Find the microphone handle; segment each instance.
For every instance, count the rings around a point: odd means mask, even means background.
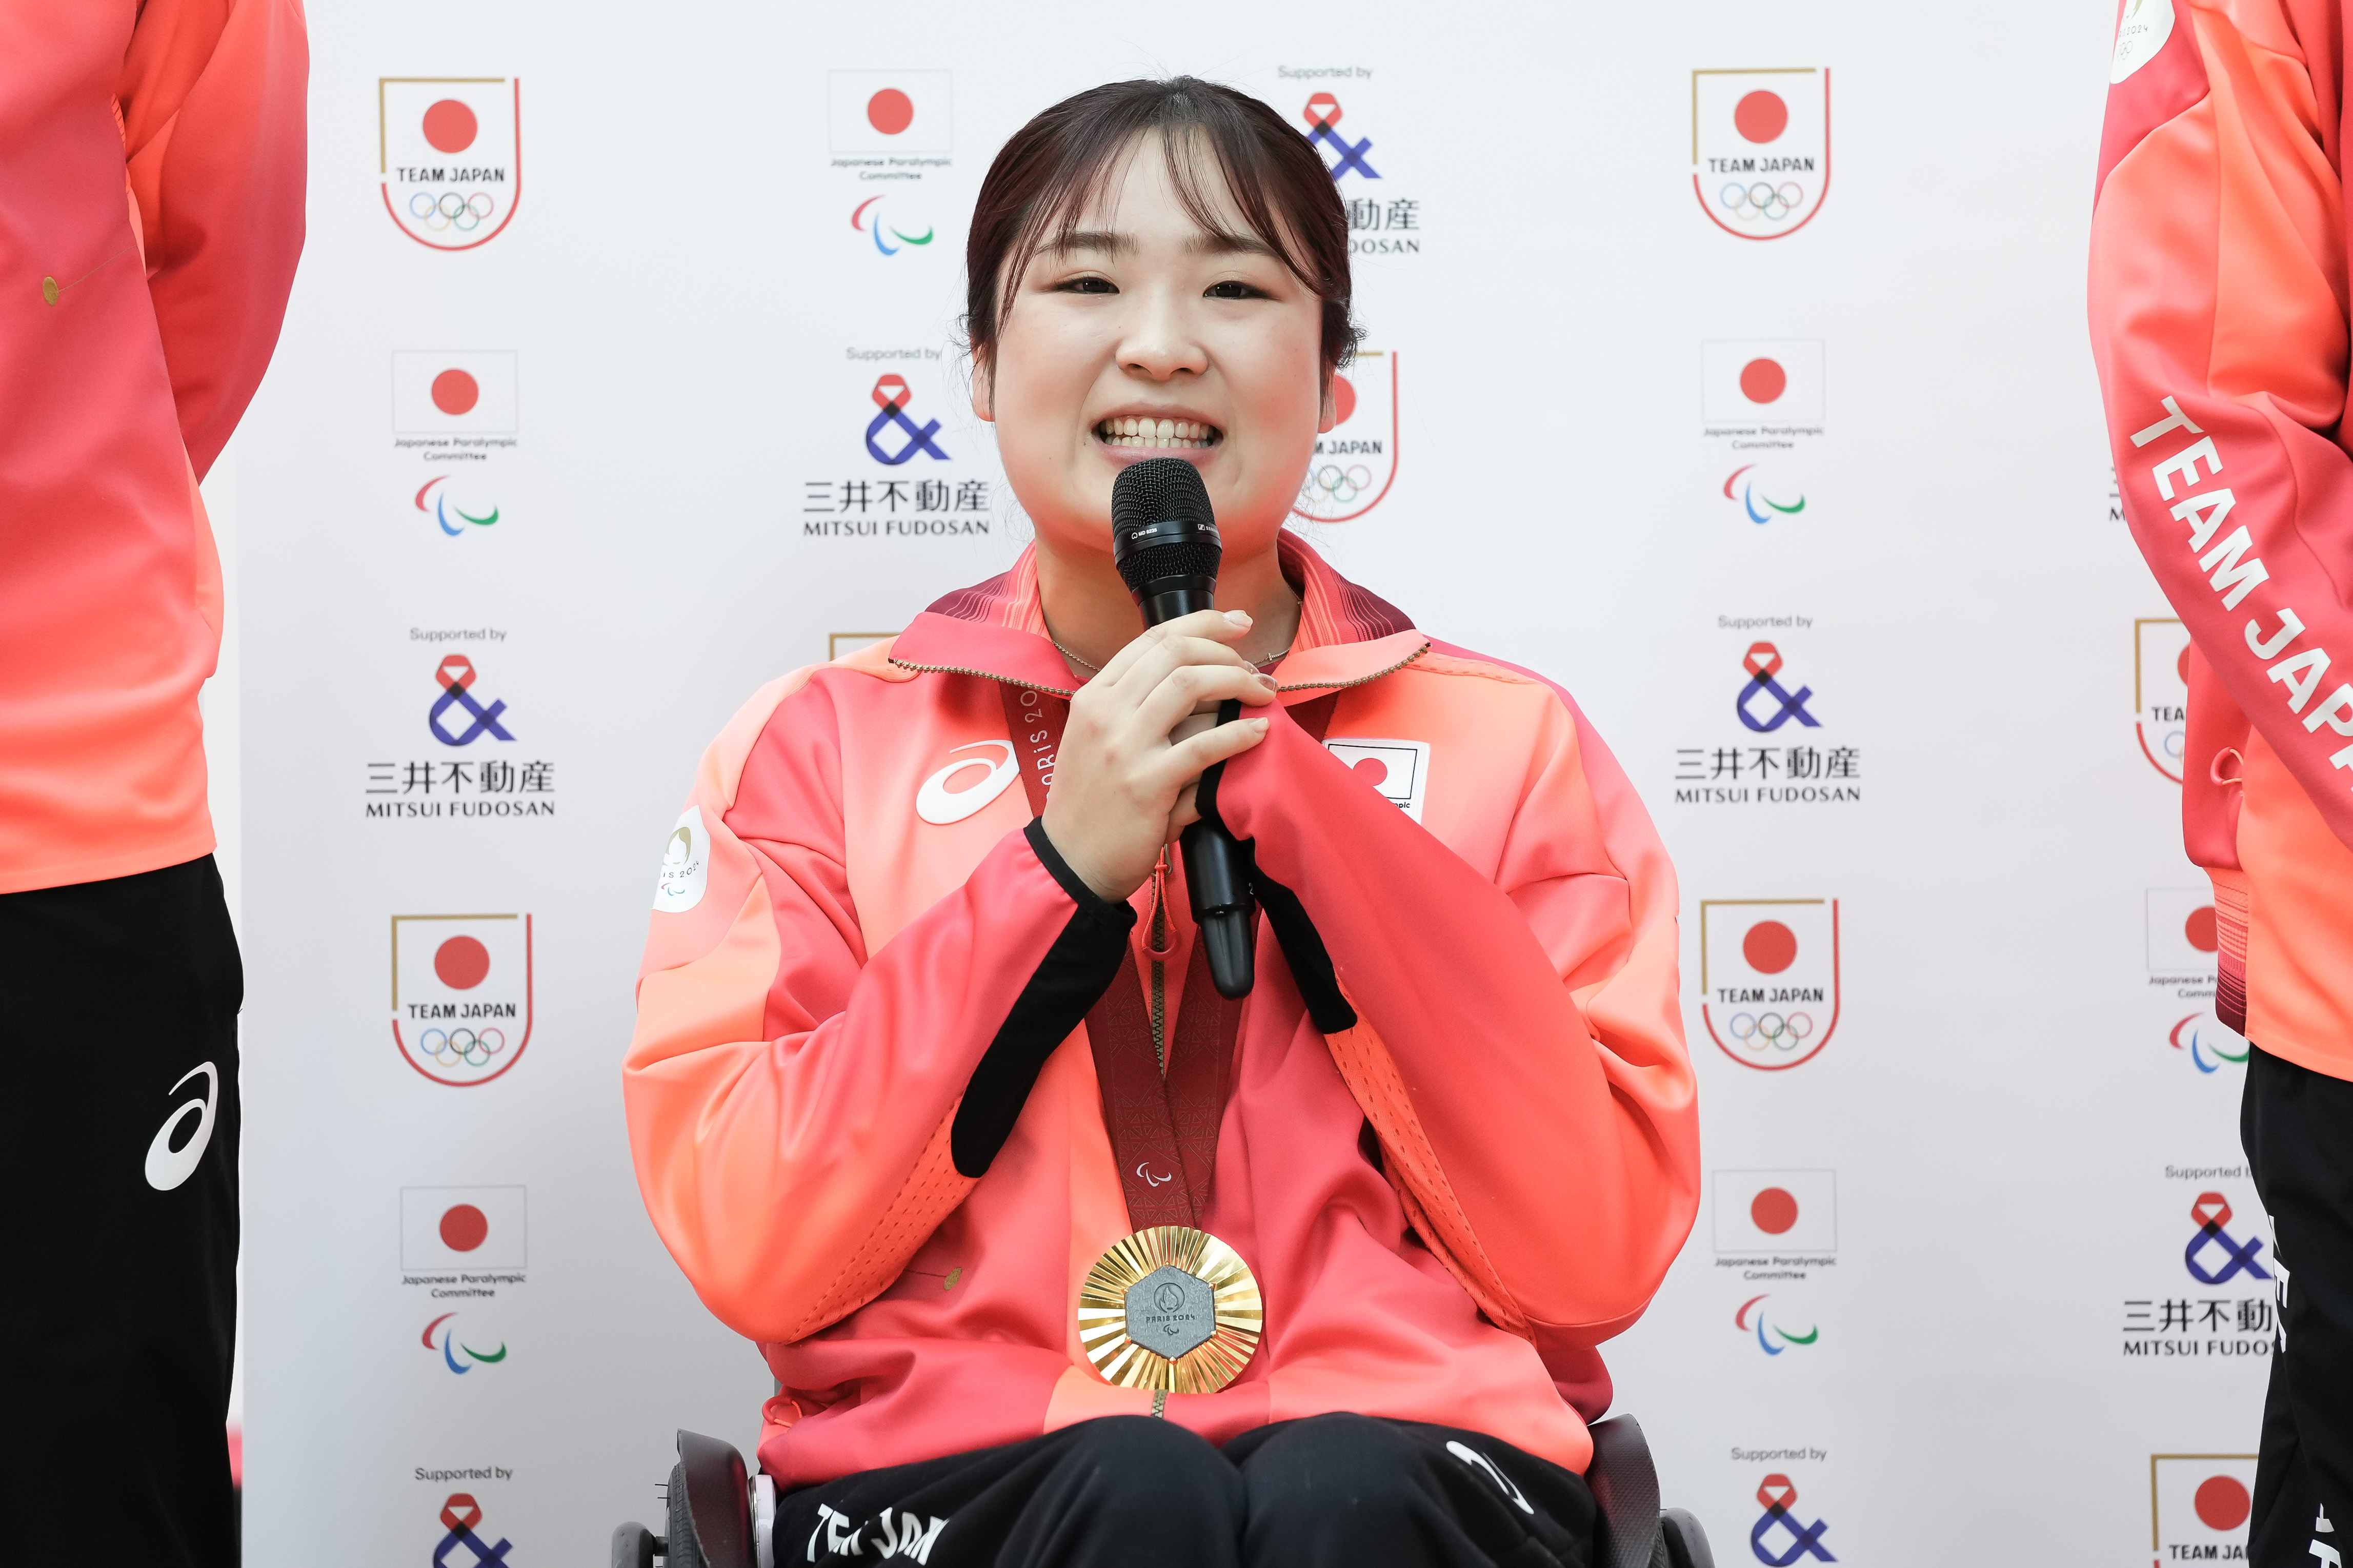
[[[1219,823],[1204,819],[1187,827],[1179,837],[1189,903],[1217,992],[1229,1001],[1249,995],[1254,985],[1254,954],[1251,930],[1255,901],[1250,892],[1252,854]],[[1143,595],[1141,607],[1148,626],[1214,606],[1214,588],[1199,586],[1196,579]],[[1206,771],[1199,787],[1203,797],[1212,801],[1222,762]],[[1218,723],[1229,722],[1238,715],[1240,703],[1229,700],[1219,706]]]

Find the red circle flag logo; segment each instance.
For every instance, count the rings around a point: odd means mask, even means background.
[[[457,417],[471,412],[480,401],[480,388],[475,377],[463,369],[452,368],[440,372],[431,382],[430,396],[435,407],[444,414]]]
[[[1837,1252],[1836,1173],[1828,1169],[1714,1171],[1713,1245],[1716,1252],[1735,1255],[1779,1254],[1828,1254]]]
[[[1752,403],[1768,405],[1778,400],[1788,386],[1788,374],[1780,363],[1771,358],[1758,357],[1743,365],[1739,377],[1741,394]]]
[[[452,989],[468,990],[479,985],[487,975],[491,965],[489,952],[483,943],[472,936],[459,935],[448,938],[438,946],[434,955],[434,968],[437,977]]]
[[[2218,1474],[2209,1478],[2199,1485],[2193,1496],[2194,1511],[2200,1521],[2210,1529],[2220,1531],[2234,1531],[2248,1521],[2251,1511],[2251,1496],[2246,1487],[2236,1478],[2228,1474]]]
[[[1758,921],[1748,930],[1742,942],[1743,955],[1753,969],[1763,974],[1778,974],[1787,970],[1797,957],[1798,944],[1794,932],[1781,921],[1768,919]]]
[[[1760,240],[1782,238],[1809,224],[1826,197],[1830,176],[1830,72],[1806,68],[1773,69],[1699,69],[1692,72],[1692,183],[1702,209],[1717,227],[1738,237]]]
[[[914,109],[913,101],[906,93],[896,88],[885,88],[872,95],[867,103],[866,115],[869,124],[877,132],[886,136],[895,137],[905,132],[914,121]]]
[[[1838,1023],[1840,975],[1837,901],[1823,900],[1703,900],[1700,908],[1702,1019],[1711,1037],[1733,1059],[1762,1070],[1784,1070],[1810,1060],[1826,1046]]]
[[[1799,1207],[1797,1198],[1784,1187],[1776,1185],[1762,1188],[1750,1202],[1750,1216],[1756,1227],[1768,1236],[1779,1237],[1789,1232],[1799,1220]]]
[[[522,1269],[526,1265],[526,1187],[518,1186],[412,1187],[401,1189],[401,1265],[404,1270],[469,1269]]]
[[[461,1203],[451,1206],[443,1213],[438,1226],[438,1233],[444,1245],[457,1252],[470,1252],[480,1247],[488,1235],[489,1221],[480,1208],[473,1205]]]
[[[452,154],[466,151],[476,140],[479,129],[479,119],[466,103],[458,99],[441,99],[431,105],[422,116],[421,130],[427,142],[438,152]]]
[[[1788,104],[1778,94],[1768,89],[1760,89],[1749,92],[1740,99],[1734,110],[1735,127],[1746,141],[1759,144],[1770,143],[1778,138],[1787,128],[1789,119]]]
[[[869,171],[862,178],[919,179],[935,160],[910,155],[946,154],[953,151],[952,72],[944,70],[834,70],[828,78],[828,146],[834,155],[852,154],[841,166]]]

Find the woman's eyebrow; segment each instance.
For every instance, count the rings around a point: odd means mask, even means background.
[[[1138,247],[1134,237],[1109,231],[1077,230],[1056,237],[1041,248],[1052,253],[1066,253],[1081,251],[1095,251],[1113,255],[1132,253]]]
[[[1275,247],[1265,241],[1253,236],[1220,231],[1201,231],[1187,242],[1187,250],[1198,255],[1257,255],[1278,260],[1283,259]]]

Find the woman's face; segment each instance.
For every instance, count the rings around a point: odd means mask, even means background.
[[[975,412],[996,424],[1006,473],[1044,543],[1109,552],[1112,483],[1128,463],[1172,455],[1196,464],[1205,479],[1229,559],[1270,549],[1302,483],[1317,433],[1332,426],[1322,383],[1320,299],[1256,240],[1229,241],[1198,226],[1177,200],[1156,134],[1139,140],[1065,247],[1039,248],[1001,318],[995,353],[976,379]],[[1211,165],[1204,179],[1229,235],[1250,235]]]

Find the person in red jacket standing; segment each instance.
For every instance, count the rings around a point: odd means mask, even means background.
[[[19,1442],[11,1487],[76,1560],[224,1565],[237,1561],[237,1525],[225,1429],[235,1305],[239,962],[214,861],[197,692],[217,658],[222,602],[218,567],[198,486],[249,401],[273,350],[303,237],[307,47],[299,0],[0,0],[0,1047],[16,1110],[0,1152],[10,1209],[10,1285],[0,1296],[8,1424]]]
[[[2213,879],[2220,941],[2219,1016],[2252,1040],[2241,1126],[2252,1172],[2272,1222],[2279,1320],[2251,1525],[2251,1563],[2339,1565],[2353,1551],[2353,461],[2344,424],[2348,383],[2346,0],[2125,0],[2114,58],[2093,235],[2090,311],[2124,510],[2138,544],[2192,638],[2183,800],[2186,848]]]

